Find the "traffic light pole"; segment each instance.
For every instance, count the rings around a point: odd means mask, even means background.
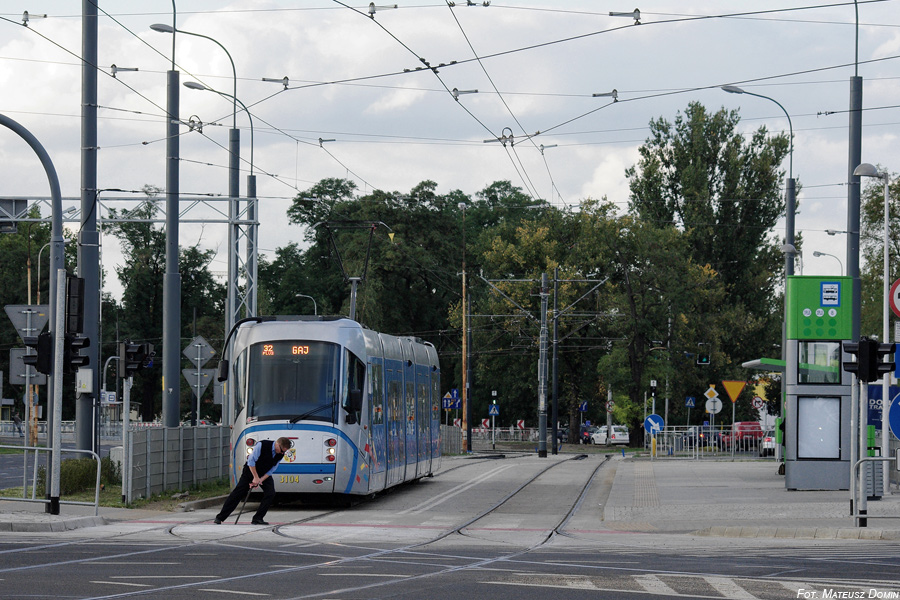
[[[62,377],[63,369],[65,306],[66,282],[66,269],[57,269],[56,302],[53,328],[54,334],[54,376],[53,395],[52,418],[51,469],[49,507],[50,514],[59,515],[61,440],[62,394]]]
[[[133,382],[133,377],[129,376],[123,380],[123,400],[122,431],[123,447],[122,468],[121,472],[122,480],[122,503],[126,505],[130,498],[131,471],[130,440],[129,428],[130,426],[130,393]]]

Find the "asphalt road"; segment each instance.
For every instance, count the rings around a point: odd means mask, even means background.
[[[248,512],[235,526],[235,514],[222,526],[211,523],[218,506],[187,513],[141,513],[108,525],[55,533],[0,533],[0,587],[4,600],[43,598],[156,598],[201,600],[205,598],[340,599],[393,598],[424,600],[459,600],[463,598],[569,599],[600,598],[759,598],[900,597],[900,543],[865,540],[806,540],[710,538],[691,535],[605,529],[598,509],[608,498],[615,465],[596,456],[580,460],[560,456],[546,460],[529,456],[499,460],[459,460],[438,475],[346,509],[292,503],[275,506],[266,517],[271,526],[250,526]]]

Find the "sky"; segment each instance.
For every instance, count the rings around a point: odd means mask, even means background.
[[[471,195],[497,180],[509,180],[537,200],[575,208],[583,198],[606,198],[625,212],[628,200],[627,168],[635,164],[652,118],[672,121],[694,100],[711,109],[739,109],[743,133],[765,126],[773,135],[789,132],[788,112],[794,133],[793,173],[802,187],[795,229],[804,237],[803,275],[836,275],[847,266],[845,235],[828,236],[826,231],[847,229],[849,81],[856,71],[864,79],[862,160],[900,172],[900,0],[858,1],[858,45],[854,3],[753,0],[688,1],[526,0],[491,1],[489,5],[416,0],[377,5],[371,18],[367,4],[320,0],[245,0],[241,1],[175,0],[177,29],[214,38],[234,59],[238,98],[252,114],[252,168],[258,179],[260,252],[273,259],[275,249],[302,240],[303,229],[287,223],[285,213],[296,195],[327,176],[352,179],[362,193],[377,189],[404,194],[424,179],[436,181],[438,194],[457,189]],[[166,72],[172,64],[172,35],[151,30],[152,23],[173,24],[172,1],[99,2],[98,188],[131,192],[101,192],[109,207],[131,208],[144,185],[165,187]],[[30,130],[46,148],[57,169],[66,206],[80,205],[81,3],[58,0],[5,0],[0,12],[0,112]],[[211,270],[226,272],[226,226],[203,220],[220,220],[224,204],[194,205],[195,198],[223,199],[228,194],[228,131],[233,118],[233,100],[214,93],[181,88],[181,245],[217,250]],[[174,60],[181,77],[230,95],[235,84],[227,54],[207,38],[177,34]],[[0,132],[0,196],[48,197],[47,179],[36,157],[22,140],[6,129]],[[112,272],[122,257],[113,235],[102,235],[105,290],[119,297],[121,288]],[[241,135],[241,194],[251,167],[251,127],[246,112],[235,116]],[[736,85],[776,101],[722,92],[721,85]]]

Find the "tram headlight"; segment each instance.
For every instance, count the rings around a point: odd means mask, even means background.
[[[246,453],[248,456],[252,453],[253,449],[254,446],[256,442],[254,438],[249,437],[247,438],[246,439]]]

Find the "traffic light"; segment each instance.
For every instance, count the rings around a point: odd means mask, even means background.
[[[895,370],[895,364],[894,360],[896,344],[892,343],[878,343],[874,349],[874,361],[871,365],[872,370],[870,372],[873,381],[882,378],[885,374],[889,374]]]
[[[144,359],[143,352],[144,346],[127,340],[119,343],[118,377],[123,378],[127,378],[132,377],[135,372],[142,367]]]
[[[710,354],[701,352],[698,356],[696,364],[701,365],[710,365]]]
[[[843,348],[845,352],[856,357],[856,362],[843,362],[843,369],[848,372],[855,373],[859,380],[867,383],[878,380],[886,373],[892,372],[895,367],[893,356],[895,349],[895,343],[880,343],[875,340],[871,340],[866,337],[861,337],[858,342],[843,342]]]
[[[28,336],[23,338],[26,347],[34,349],[37,352],[33,354],[25,354],[22,361],[27,365],[34,366],[38,372],[48,375],[52,374],[53,368],[53,340],[52,335],[48,332],[43,332],[36,336]]]
[[[84,313],[84,279],[67,273],[66,282],[65,330],[66,334],[75,334],[83,332]]]
[[[90,346],[90,339],[81,335],[66,332],[64,340],[63,372],[68,374],[75,373],[78,368],[84,367],[89,365],[90,359],[88,356],[82,356],[80,353],[81,350]]]

